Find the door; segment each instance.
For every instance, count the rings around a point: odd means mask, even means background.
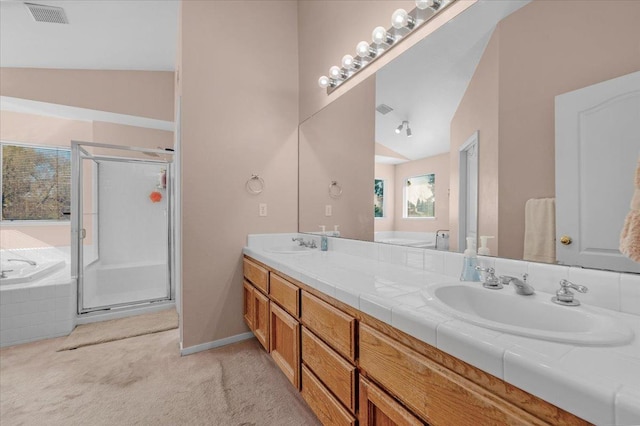
[[[170,222],[170,198],[167,190],[170,180],[171,164],[165,161],[149,161],[143,155],[144,150],[131,152],[131,148],[115,147],[100,144],[74,143],[72,152],[74,165],[74,203],[73,240],[76,272],[78,280],[78,312],[83,313],[171,299],[169,230]],[[97,155],[90,151],[102,153]]]
[[[459,148],[459,218],[458,251],[463,252],[466,247],[466,238],[471,238],[477,242],[478,206],[478,156],[479,132],[477,131]]]
[[[633,272],[640,272],[640,264],[625,257],[619,250],[619,239],[634,190],[634,177],[640,149],[640,71],[557,96],[555,100],[556,136],[556,251],[559,264],[578,265],[594,268]]]

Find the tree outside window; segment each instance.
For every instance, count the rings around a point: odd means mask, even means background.
[[[374,179],[374,217],[378,218],[379,217],[384,217],[384,180],[380,179]]]
[[[405,195],[404,218],[435,218],[435,174],[425,174],[408,178],[405,183]]]
[[[0,143],[2,170],[2,178],[1,193],[2,199],[1,220],[69,220],[71,196],[71,154],[69,149],[63,149],[16,145]]]

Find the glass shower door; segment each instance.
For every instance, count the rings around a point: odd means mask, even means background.
[[[170,274],[170,204],[168,186],[171,164],[160,160],[148,160],[144,158],[130,158],[132,153],[126,152],[127,156],[97,155],[78,146],[78,220],[78,309],[80,313],[171,299]]]

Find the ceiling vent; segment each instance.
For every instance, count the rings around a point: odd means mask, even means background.
[[[376,107],[376,109],[377,111],[384,115],[388,114],[390,112],[394,109],[385,104],[381,104]]]
[[[69,22],[66,16],[65,12],[63,8],[59,7],[29,3],[24,3],[34,20],[38,22],[42,22],[64,24],[68,24]]]

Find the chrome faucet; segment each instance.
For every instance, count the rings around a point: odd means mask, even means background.
[[[483,287],[495,290],[504,288],[500,281],[495,275],[495,271],[493,267],[483,268],[479,266],[476,266],[476,270],[483,272],[486,272],[484,279]]]
[[[510,276],[500,276],[499,278],[501,283],[508,286],[511,282],[514,285],[516,293],[522,295],[530,295],[534,294],[535,290],[531,285],[527,283],[528,274],[525,273],[522,280],[516,277]]]
[[[300,237],[296,238],[292,238],[292,241],[296,242],[296,240],[299,244],[299,246],[301,246],[309,248],[317,248],[317,246],[315,240],[311,239],[308,241],[304,241],[304,238]]]
[[[575,284],[565,279],[561,279],[559,283],[561,288],[556,291],[556,296],[552,297],[551,299],[554,303],[566,306],[580,306],[580,301],[574,298],[574,293],[569,289],[573,289],[581,293],[587,293],[589,289],[585,286]]]
[[[25,262],[32,266],[36,266],[38,264],[34,261],[33,261],[25,259],[7,259],[8,262],[14,261],[21,262]]]

